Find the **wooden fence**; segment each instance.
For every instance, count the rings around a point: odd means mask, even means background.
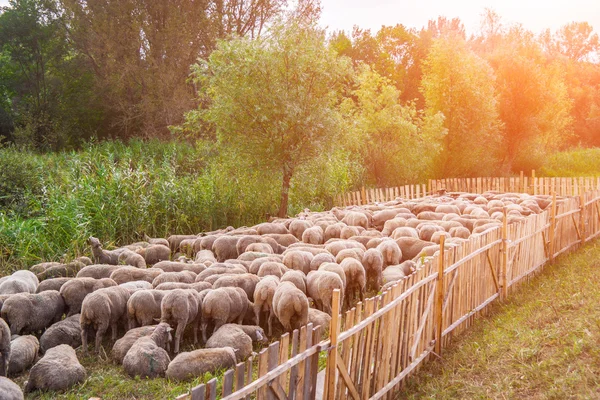
[[[363,205],[378,202],[385,202],[394,200],[398,198],[409,200],[437,194],[442,190],[449,192],[458,192],[481,193],[488,191],[509,192],[548,195],[555,193],[559,196],[578,196],[583,193],[600,189],[600,177],[572,177],[568,178],[542,177],[536,177],[533,170],[530,176],[526,176],[522,173],[515,177],[489,177],[467,178],[453,178],[433,180],[429,180],[427,184],[405,185],[400,187],[363,189],[337,196],[334,200],[334,204],[338,206]]]
[[[391,398],[406,377],[418,370],[426,361],[440,356],[452,337],[467,329],[478,314],[485,313],[493,300],[506,298],[517,286],[542,269],[545,264],[560,254],[569,251],[600,235],[600,192],[597,181],[589,180],[591,191],[583,192],[578,180],[579,195],[575,197],[553,195],[550,209],[536,215],[531,215],[521,222],[506,224],[472,236],[462,244],[445,244],[442,238],[439,252],[424,261],[417,271],[382,294],[370,299],[341,314],[339,293],[334,292],[333,315],[328,340],[320,341],[321,330],[310,325],[290,335],[286,334],[259,354],[258,361],[250,360],[225,373],[219,394],[216,379],[195,388],[179,399],[214,399],[219,396],[228,400],[254,397],[260,399],[313,399],[322,397],[328,399],[368,399]],[[325,379],[321,382],[318,378],[319,354],[326,358]],[[482,184],[481,191],[490,190]]]

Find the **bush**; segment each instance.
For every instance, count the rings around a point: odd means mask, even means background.
[[[540,171],[542,176],[560,177],[591,176],[596,176],[600,175],[600,148],[580,148],[576,149],[555,153],[544,161]]]
[[[41,175],[42,170],[39,158],[24,151],[20,151],[11,147],[0,148],[0,210],[2,210],[8,215],[22,216],[24,217],[31,216],[39,211],[38,203],[39,197],[42,194],[43,182]]]

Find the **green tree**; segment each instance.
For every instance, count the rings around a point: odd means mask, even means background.
[[[90,137],[101,122],[102,118],[92,86],[91,75],[82,62],[82,57],[73,51],[64,36],[59,15],[53,13],[54,3],[50,0],[11,0],[8,7],[3,8],[0,17],[0,57],[3,61],[0,65],[0,104],[5,121],[5,135],[10,140],[42,149],[54,149],[76,144],[81,141]]]
[[[380,75],[366,65],[361,65],[357,80],[357,89],[352,92],[352,97],[345,101],[344,108],[349,120],[353,121],[354,146],[357,153],[361,155],[361,163],[365,166],[368,181],[380,187],[395,186],[409,182],[416,182],[425,179],[432,166],[432,162],[439,153],[445,130],[443,126],[443,115],[439,113],[432,113],[426,116],[417,111],[415,102],[400,105],[400,92],[392,85],[390,80]]]
[[[498,158],[501,124],[498,114],[497,96],[494,90],[494,75],[490,66],[468,48],[464,40],[458,35],[449,34],[434,40],[428,56],[424,63],[424,74],[422,82],[422,90],[425,99],[427,116],[440,112],[445,116],[444,125],[448,132],[444,140],[443,150],[437,162],[436,173],[441,176],[469,176],[491,174],[498,165]]]
[[[245,154],[255,160],[255,166],[277,173],[281,180],[279,215],[283,216],[287,214],[290,184],[295,172],[302,166],[313,161],[316,157],[331,150],[342,133],[344,124],[338,109],[342,83],[351,70],[348,60],[337,56],[326,44],[324,32],[312,24],[304,25],[293,20],[274,25],[267,34],[256,39],[242,38],[219,42],[217,48],[210,56],[207,62],[200,62],[193,67],[194,81],[201,87],[200,104],[208,104],[207,108],[188,113],[187,120],[199,120],[198,116],[215,125],[218,144],[224,147],[240,149],[239,154]]]

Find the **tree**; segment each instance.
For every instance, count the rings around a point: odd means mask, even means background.
[[[501,123],[498,116],[497,99],[494,89],[494,77],[492,69],[486,62],[471,51],[459,35],[449,35],[435,39],[424,65],[424,72],[422,86],[426,107],[426,114],[431,115],[441,111],[445,117],[444,127],[449,131],[444,140],[444,149],[438,161],[437,174],[443,176],[471,176],[491,173],[498,164],[497,159],[499,148]]]
[[[486,55],[495,72],[500,117],[503,122],[503,164],[506,169],[516,171],[537,168],[544,157],[551,152],[559,149],[569,136],[571,131],[571,105],[560,67],[553,63],[547,63],[543,56],[542,50],[533,34],[517,25],[512,27],[499,37],[494,37],[495,44]]]
[[[3,8],[0,19],[0,106],[4,110],[0,115],[4,116],[4,134],[9,140],[33,146],[39,149],[55,149],[73,145],[92,136],[103,120],[92,88],[90,71],[83,65],[81,56],[70,47],[61,28],[60,17],[52,12],[54,4],[52,0],[11,0],[8,7]]]
[[[443,115],[439,113],[424,116],[417,111],[414,101],[405,105],[400,105],[400,93],[387,78],[383,77],[366,65],[361,65],[357,80],[357,89],[353,91],[352,97],[345,101],[344,108],[349,120],[353,121],[353,132],[356,153],[361,155],[361,162],[365,167],[367,174],[367,180],[381,187],[398,186],[407,182],[415,182],[424,179],[431,168],[431,164],[441,149],[441,144],[445,131],[443,127]]]
[[[256,160],[257,167],[276,172],[281,180],[279,215],[284,217],[287,213],[290,183],[299,167],[310,162],[321,153],[327,153],[335,145],[344,125],[338,109],[342,82],[350,72],[349,62],[344,58],[338,56],[326,45],[324,32],[312,24],[304,25],[293,20],[274,25],[267,34],[256,39],[242,38],[219,42],[217,48],[210,56],[207,62],[201,61],[193,67],[193,79],[201,87],[199,103],[209,103],[207,108],[188,113],[187,119],[197,120],[198,115],[215,126],[218,144],[223,147],[236,148]]]
[[[110,111],[112,124],[111,129],[115,136],[155,136],[170,137],[168,126],[182,123],[183,113],[195,106],[193,86],[187,83],[191,66],[199,58],[206,58],[214,50],[217,39],[241,36],[257,37],[270,19],[282,12],[285,0],[166,0],[157,1],[135,0],[59,0],[61,5],[57,12],[64,14],[65,28],[78,51],[85,55],[88,65],[94,70],[96,86]]]

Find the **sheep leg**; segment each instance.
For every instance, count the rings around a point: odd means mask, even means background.
[[[213,332],[216,332],[220,327],[226,323],[226,321],[222,320],[215,320],[215,326]]]
[[[194,323],[193,326],[193,333],[194,339],[193,343],[194,345],[198,343],[198,325],[200,324]]]
[[[95,351],[96,353],[100,353],[100,349],[103,337],[103,336],[108,329],[108,323],[103,322],[98,325],[96,333],[95,344]],[[82,334],[83,336],[83,331]]]
[[[176,329],[175,340],[174,349],[174,353],[179,353],[179,346],[181,338],[185,329],[186,323],[184,322],[179,322]]]
[[[255,317],[255,321],[256,325],[260,326],[260,307],[256,307],[256,305],[255,304],[254,311]]]
[[[130,315],[128,317],[128,330],[134,329],[136,326],[136,324],[135,317]]]
[[[272,334],[272,323],[275,316],[272,307],[269,311],[268,324],[268,335],[271,336]]]
[[[88,343],[89,324],[84,324],[81,329],[81,337],[83,352],[87,357],[88,351],[88,347],[87,349]]]
[[[117,338],[118,328],[116,320],[115,322],[111,323],[111,339],[113,342],[116,341]]]

